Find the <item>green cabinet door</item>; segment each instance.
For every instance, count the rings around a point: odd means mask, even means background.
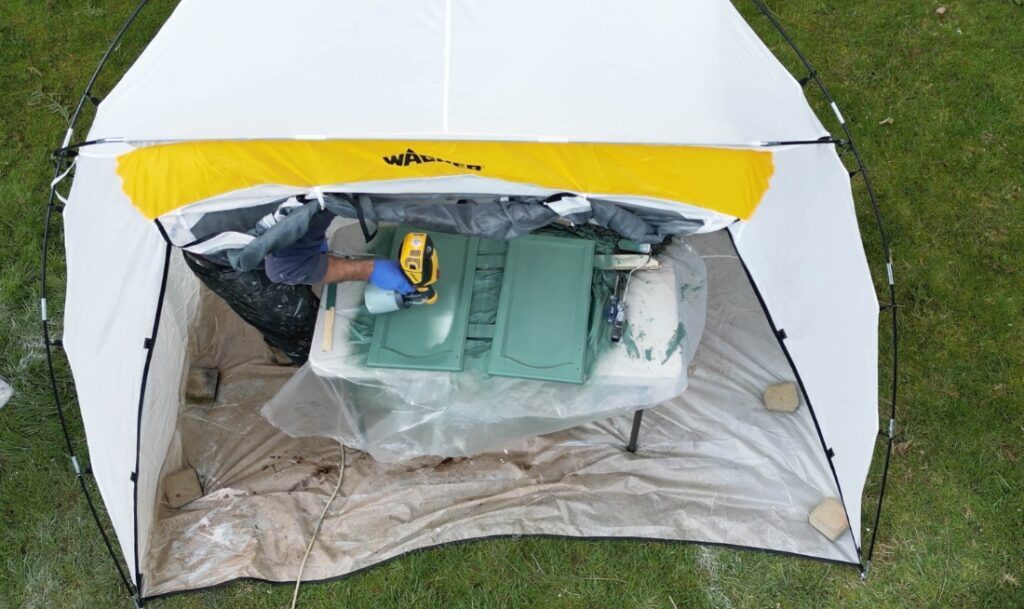
[[[451,371],[462,371],[467,327],[479,239],[439,233],[429,233],[438,254],[439,278],[435,286],[438,296],[438,301],[430,305],[414,305],[409,308],[377,316],[366,365],[372,367]],[[406,234],[414,230],[404,227],[396,230],[391,250],[392,259],[397,258],[400,245]]]
[[[587,240],[539,235],[532,235],[509,242],[499,303],[496,328],[487,372],[494,375],[577,383],[583,383],[587,331],[589,319],[594,253],[594,243]]]

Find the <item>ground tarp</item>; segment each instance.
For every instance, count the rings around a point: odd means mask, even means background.
[[[391,464],[378,463],[362,453],[349,450],[341,493],[331,508],[303,576],[311,580],[341,576],[413,550],[461,540],[498,535],[551,535],[581,537],[633,537],[710,542],[771,549],[844,562],[858,562],[849,531],[834,544],[808,525],[808,512],[824,497],[838,494],[807,405],[791,415],[768,412],[760,399],[766,385],[795,379],[726,235],[719,233],[689,238],[708,266],[707,328],[690,370],[690,387],[683,395],[646,413],[638,453],[624,452],[631,416],[619,417],[528,440],[468,458],[426,458]],[[259,336],[208,294],[193,333],[193,364],[221,368],[221,384],[217,404],[183,406],[164,472],[186,462],[198,470],[207,496],[177,510],[159,504],[143,565],[146,596],[209,586],[241,577],[292,581],[317,517],[337,479],[341,447],[327,438],[293,439],[275,429],[260,416],[260,408],[294,369],[271,366]]]

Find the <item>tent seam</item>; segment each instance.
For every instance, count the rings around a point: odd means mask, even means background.
[[[450,77],[451,51],[451,20],[452,0],[446,0],[445,9],[444,39],[443,52],[443,80],[442,103],[442,131],[447,134],[449,129]]]

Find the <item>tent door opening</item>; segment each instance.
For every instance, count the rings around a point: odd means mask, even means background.
[[[467,457],[418,459],[386,464],[351,450],[341,494],[332,508],[308,564],[305,579],[316,580],[340,576],[417,549],[483,536],[544,535],[596,538],[620,536],[711,543],[777,550],[843,563],[859,562],[850,534],[833,543],[808,524],[809,513],[824,498],[838,495],[806,404],[787,414],[768,411],[761,402],[764,387],[795,379],[728,237],[719,232],[686,238],[707,264],[708,317],[705,333],[691,367],[691,386],[681,396],[646,412],[643,422],[643,449],[635,455],[624,450],[634,417],[627,415],[529,439]],[[165,475],[187,464],[198,471],[205,496],[177,510],[157,500],[142,562],[147,597],[206,587],[243,577],[279,582],[292,580],[309,532],[337,478],[338,444],[327,438],[288,436],[268,423],[259,410],[295,371],[272,364],[260,336],[211,294],[200,290],[196,314],[189,325],[189,364],[219,368],[222,378],[215,403],[181,403],[162,470]]]

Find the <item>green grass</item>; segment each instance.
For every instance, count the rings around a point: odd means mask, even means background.
[[[1024,214],[1024,9],[1017,0],[851,2],[842,0],[774,0],[772,6],[817,67],[851,123],[872,173],[892,239],[902,316],[900,422],[887,509],[871,579],[863,584],[851,569],[755,553],[665,544],[520,540],[479,542],[413,555],[343,581],[304,589],[304,607],[750,607],[1024,607]],[[66,119],[92,69],[134,1],[3,0],[0,9],[0,373],[18,393],[0,415],[0,607],[128,607],[69,468],[50,397],[38,321],[40,235],[49,173],[48,153],[63,137]],[[242,582],[216,591],[183,595],[152,604],[164,608],[285,607],[289,588]],[[173,2],[155,0],[116,52],[97,91],[106,92],[171,10]],[[59,320],[63,267],[58,224],[51,262],[51,314]],[[797,66],[765,22],[740,0],[744,13],[790,67]],[[865,204],[860,215],[869,253],[877,263],[878,239]],[[59,359],[58,381],[74,412],[70,372]],[[76,415],[71,416],[74,438],[82,447],[83,433]]]

